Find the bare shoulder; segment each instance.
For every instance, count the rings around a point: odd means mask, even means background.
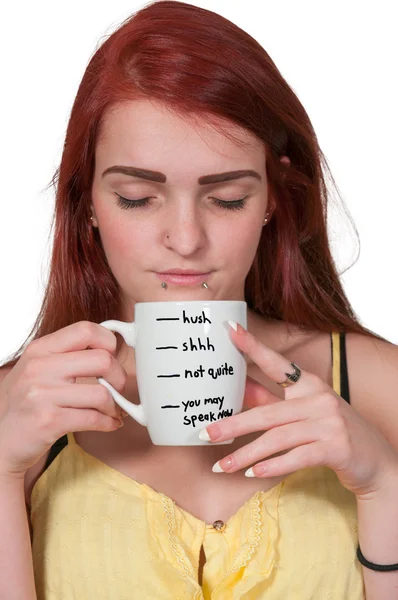
[[[398,346],[390,342],[371,336],[351,333],[347,333],[346,338],[347,359],[350,387],[350,391],[354,400],[362,404],[367,404],[376,408],[383,402],[383,398],[392,397],[396,398],[396,389],[398,382]]]
[[[25,501],[28,507],[30,507],[31,493],[34,486],[36,482],[42,473],[44,469],[48,455],[48,451],[45,455],[40,458],[41,459],[26,471],[24,480],[25,486]],[[12,367],[0,367],[0,383],[12,369]]]
[[[375,360],[380,366],[382,365],[387,366],[387,363],[397,371],[398,365],[397,366],[398,346],[393,343],[383,339],[380,339],[374,336],[354,333],[347,333],[346,335],[347,349],[351,350],[352,358],[355,363],[359,362],[358,367],[366,368],[366,361],[369,361],[373,364]]]
[[[381,340],[375,337],[351,333],[347,333],[346,338],[347,360],[351,405],[377,427],[394,447],[398,448],[398,346],[387,341]]]

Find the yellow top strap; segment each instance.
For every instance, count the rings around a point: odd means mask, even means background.
[[[75,437],[74,439],[74,434],[72,432],[68,432],[67,435],[67,437],[68,445],[72,445],[76,444]]]
[[[332,359],[333,381],[333,389],[337,394],[341,395],[341,367],[340,344],[340,336],[339,332],[332,332]]]

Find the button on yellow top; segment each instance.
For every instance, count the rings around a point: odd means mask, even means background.
[[[216,520],[213,524],[213,528],[221,532],[225,530],[226,526],[226,524],[221,520]]]

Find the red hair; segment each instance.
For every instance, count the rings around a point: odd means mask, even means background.
[[[245,283],[245,297],[249,308],[264,316],[314,330],[369,333],[358,321],[343,290],[329,247],[327,231],[327,208],[328,194],[322,167],[334,183],[306,111],[265,50],[248,34],[231,22],[216,13],[181,2],[163,0],[149,4],[128,18],[94,53],[83,76],[71,111],[61,162],[51,182],[56,191],[54,242],[49,277],[41,309],[27,341],[41,337],[80,320],[100,321],[119,317],[120,289],[107,263],[98,233],[90,224],[91,187],[93,181],[95,148],[106,112],[121,103],[141,96],[161,101],[181,115],[198,115],[220,123],[220,118],[243,127],[263,142],[267,156],[266,168],[270,191],[276,200],[272,217],[263,231],[256,256]],[[280,161],[281,155],[288,155],[291,164],[287,169]],[[15,364],[24,344],[7,364]]]

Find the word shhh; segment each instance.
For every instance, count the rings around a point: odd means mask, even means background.
[[[189,339],[189,345],[188,347],[188,342],[184,342],[182,346],[183,346],[183,351],[191,351],[206,350],[204,351],[210,350],[214,352],[215,351],[215,347],[214,346],[210,341],[208,337],[206,339],[206,344],[202,342],[200,337],[197,338],[197,344],[194,343],[192,338],[190,336]]]

